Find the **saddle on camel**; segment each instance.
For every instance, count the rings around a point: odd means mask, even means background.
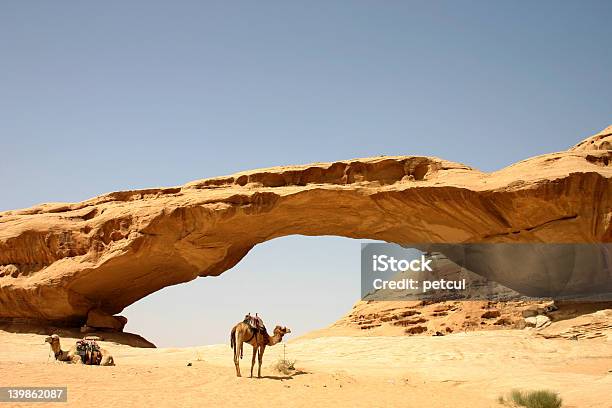
[[[76,354],[80,356],[82,363],[88,365],[100,365],[101,359],[102,361],[102,356],[99,345],[97,344],[95,340],[85,339],[76,341]]]
[[[248,343],[251,339],[257,335],[257,333],[261,333],[265,341],[269,341],[269,336],[266,329],[262,319],[258,315],[258,313],[255,314],[255,316],[251,316],[249,312],[245,317],[243,321],[245,323],[251,328],[252,334],[251,338],[244,339],[244,341]]]

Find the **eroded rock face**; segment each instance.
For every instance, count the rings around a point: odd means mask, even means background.
[[[88,313],[87,317],[86,326],[91,328],[98,329],[108,329],[116,331],[123,331],[123,329],[127,323],[128,319],[123,316],[113,316],[109,315],[103,311],[98,309],[91,309]]]
[[[45,204],[27,209],[0,213],[0,317],[53,320],[84,324],[89,311],[95,308],[112,315],[141,298],[166,286],[189,281],[199,276],[215,276],[234,266],[255,245],[270,239],[293,234],[312,235],[336,235],[354,238],[369,238],[398,243],[429,242],[612,242],[612,171],[610,167],[612,132],[611,127],[566,151],[535,157],[492,173],[484,173],[464,165],[432,157],[384,157],[255,170],[224,177],[196,181],[180,187],[115,192],[78,203]]]

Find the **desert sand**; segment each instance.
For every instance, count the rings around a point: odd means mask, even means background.
[[[554,323],[543,331],[534,329],[461,332],[443,336],[354,336],[360,329],[345,329],[345,335],[328,335],[338,328],[295,339],[266,349],[262,379],[248,377],[251,347],[247,346],[241,366],[244,377],[236,378],[229,343],[188,348],[141,348],[104,341],[100,343],[114,354],[118,366],[108,367],[70,365],[53,361],[43,335],[0,332],[0,377],[4,386],[68,386],[68,406],[170,407],[235,406],[245,403],[253,407],[300,406],[407,407],[500,407],[497,398],[513,389],[551,389],[559,392],[564,401],[564,407],[612,407],[612,311],[606,310]],[[588,326],[594,319],[607,324],[598,326],[597,336],[575,340],[552,336],[556,330],[561,332]],[[289,375],[278,373],[272,366],[284,354],[291,360],[296,360],[296,371]],[[64,338],[64,348],[74,339]]]

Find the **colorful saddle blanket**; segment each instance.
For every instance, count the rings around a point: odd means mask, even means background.
[[[90,365],[99,365],[102,358],[100,348],[96,341],[92,340],[83,339],[76,342],[76,348],[77,354],[81,357],[81,361],[85,364]]]

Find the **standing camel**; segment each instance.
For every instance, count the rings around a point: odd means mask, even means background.
[[[234,354],[234,362],[236,369],[237,376],[241,377],[239,361],[243,354],[243,343],[249,343],[253,348],[251,371],[251,378],[253,375],[253,369],[255,362],[256,353],[258,353],[258,377],[261,377],[261,368],[263,356],[266,346],[272,346],[281,342],[284,335],[292,332],[286,327],[277,326],[275,327],[273,336],[269,336],[266,332],[254,329],[248,324],[242,321],[233,327],[230,337],[230,341]]]
[[[45,342],[50,344],[50,347],[54,354],[56,360],[77,364],[83,364],[81,357],[77,352],[76,345],[71,347],[69,350],[65,351],[61,349],[60,339],[57,334],[46,337]],[[99,349],[100,357],[99,363],[94,365],[107,366],[114,366],[114,360],[111,354],[105,349],[101,348]]]

